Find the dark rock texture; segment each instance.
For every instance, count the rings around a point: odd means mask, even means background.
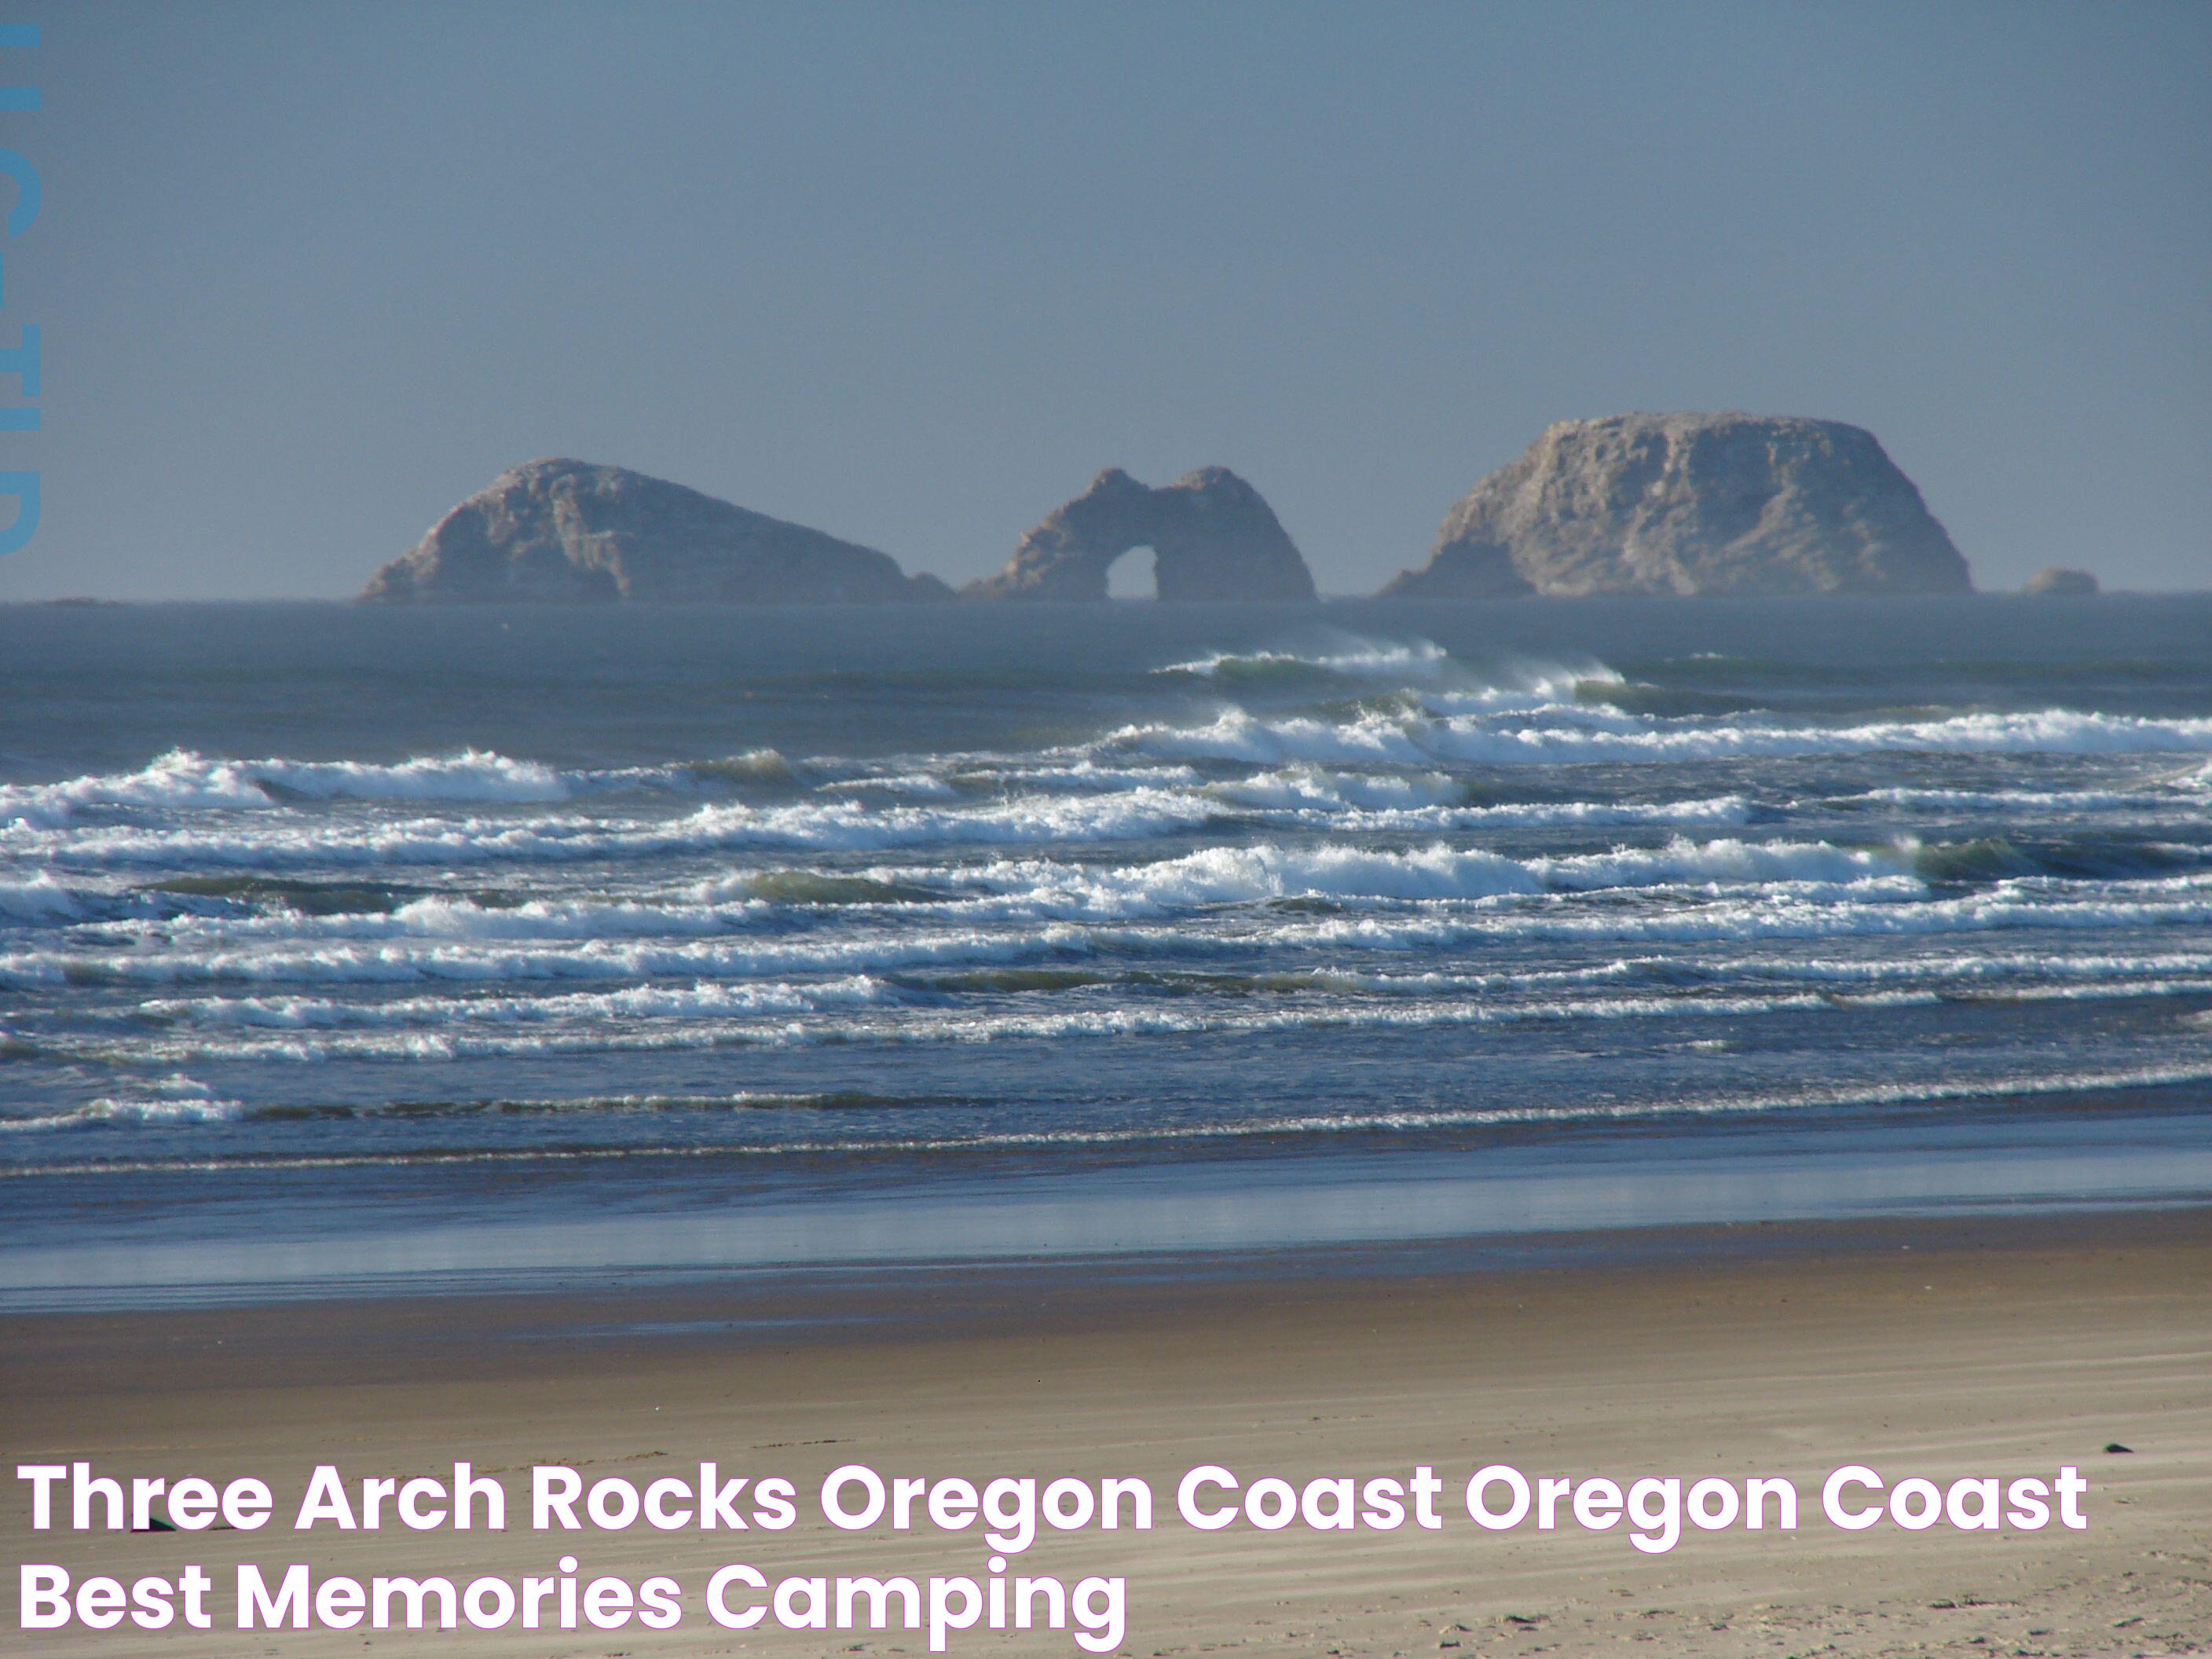
[[[1579,596],[1623,593],[1700,595],[1943,593],[1971,591],[1968,566],[1913,486],[1865,429],[1836,422],[1729,414],[1637,414],[1555,422],[1516,462],[1483,479],[1446,517],[1428,564],[1396,577],[1384,593],[1440,597]]]
[[[377,571],[360,598],[377,602],[729,602],[754,604],[900,601],[949,598],[949,590],[933,576],[909,577],[885,554],[750,511],[672,483],[617,467],[550,458],[514,468],[447,514],[414,550]]]
[[[2075,568],[2051,566],[2037,571],[2022,586],[2021,593],[2032,597],[2081,598],[2095,596],[2101,591],[2097,578],[2090,573]]]
[[[1129,550],[1147,545],[1154,550],[1157,596],[1161,600],[1312,600],[1316,592],[1304,561],[1262,497],[1250,485],[1226,469],[1208,466],[1158,489],[1146,487],[1118,468],[1102,472],[1082,495],[1056,509],[1024,537],[1002,573],[969,585],[963,593],[976,599],[1099,601],[1108,598],[1109,567]]]

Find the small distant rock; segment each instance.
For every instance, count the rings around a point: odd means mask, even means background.
[[[1735,414],[1631,414],[1554,422],[1518,460],[1484,478],[1445,518],[1428,564],[1404,573],[1382,590],[1386,595],[1449,598],[1573,597],[1618,594],[1711,595],[1961,593],[1972,591],[1967,564],[1912,484],[1867,430],[1839,422]]]
[[[2099,581],[2091,573],[2071,568],[2051,566],[2040,569],[2028,579],[2021,590],[2024,596],[2071,598],[2096,596],[2100,591]]]
[[[379,570],[360,597],[368,602],[717,602],[760,604],[884,602],[946,599],[950,590],[934,576],[908,577],[888,555],[740,507],[673,483],[619,467],[548,458],[512,469],[447,514],[414,550]]]
[[[2106,1444],[2103,1449],[2104,1453],[2111,1455],[2132,1455],[2133,1448],[2117,1442],[2112,1442]]]
[[[1057,508],[1024,536],[1005,570],[962,590],[969,599],[1102,602],[1109,597],[1109,569],[1123,554],[1140,546],[1154,550],[1156,594],[1160,600],[1311,601],[1317,592],[1304,558],[1257,489],[1228,469],[1210,465],[1163,487],[1151,489],[1117,467],[1100,472],[1083,495]]]

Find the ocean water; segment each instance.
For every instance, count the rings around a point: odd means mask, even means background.
[[[380,611],[325,605],[0,609],[0,1303],[277,1294],[573,1274],[1335,1245],[1622,1225],[2203,1198],[2212,1180],[2212,599],[2110,599],[2087,605],[1978,600],[836,610]]]

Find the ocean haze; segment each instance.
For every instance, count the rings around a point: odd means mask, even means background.
[[[1850,421],[1875,431],[1990,588],[2061,563],[2123,588],[2201,587],[2212,567],[2212,331],[2201,276],[2212,264],[2212,15],[2201,8],[1632,7],[1071,9],[138,6],[29,3],[43,43],[3,66],[42,106],[0,114],[0,139],[39,166],[45,207],[7,253],[0,339],[44,331],[43,431],[2,437],[9,466],[43,472],[44,519],[33,543],[0,562],[0,598],[343,596],[503,468],[547,453],[623,464],[885,552],[956,583],[998,569],[1027,527],[1109,464],[1154,480],[1223,464],[1262,491],[1329,592],[1367,592],[1424,557],[1449,506],[1556,419],[1641,410],[1743,410]]]

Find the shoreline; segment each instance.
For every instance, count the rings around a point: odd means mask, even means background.
[[[427,1358],[475,1366],[477,1356],[556,1340],[592,1368],[622,1356],[669,1351],[966,1340],[1018,1332],[1094,1339],[1165,1317],[1195,1319],[1287,1299],[1316,1305],[1443,1289],[1458,1297],[1522,1297],[1551,1285],[1669,1284],[1704,1273],[1842,1267],[1917,1253],[1925,1259],[2011,1257],[2080,1249],[2199,1248],[2212,1274],[2212,1203],[2172,1204],[1590,1229],[1327,1246],[902,1263],[875,1261],[728,1273],[712,1270],[560,1271],[535,1284],[511,1274],[459,1275],[435,1288],[344,1290],[303,1284],[269,1297],[0,1310],[0,1396],[23,1398],[64,1347],[98,1355],[107,1368],[151,1342],[168,1347],[161,1387],[184,1386],[178,1350],[217,1363],[215,1346],[246,1351],[289,1385],[328,1379],[401,1344],[411,1352],[409,1375]],[[289,1370],[306,1331],[337,1367]]]
[[[1841,1533],[1812,1518],[1795,1534],[1700,1534],[1667,1555],[1642,1556],[1620,1534],[1443,1532],[1336,1539],[1304,1531],[1047,1535],[1022,1560],[1028,1570],[1127,1574],[1131,1652],[1601,1653],[1632,1641],[1651,1655],[2187,1652],[2212,1620],[2201,1521],[2212,1500],[2212,1209],[1733,1231],[1629,1259],[1387,1274],[1356,1260],[1304,1277],[1097,1280],[1075,1297],[1065,1275],[946,1275],[811,1302],[828,1324],[772,1323],[803,1311],[746,1286],[0,1318],[5,1450],[17,1462],[76,1457],[127,1473],[258,1474],[295,1494],[317,1462],[362,1476],[562,1462],[680,1473],[698,1458],[812,1484],[848,1461],[905,1474],[1140,1474],[1169,1493],[1180,1470],[1209,1461],[1255,1476],[1437,1468],[1448,1488],[1493,1460],[1543,1474],[1788,1475],[1806,1492],[1846,1462],[1937,1478],[2079,1468],[2092,1484],[2082,1534]],[[20,1504],[7,1508],[9,1553],[89,1571],[174,1571],[174,1563],[311,1560],[324,1571],[538,1571],[573,1547],[588,1571],[674,1574],[694,1596],[714,1564],[751,1559],[766,1572],[977,1572],[984,1551],[974,1537],[830,1532],[812,1518],[769,1543],[636,1530],[563,1542],[533,1534],[29,1535]],[[695,1612],[673,1632],[481,1634],[471,1650],[566,1655],[921,1650],[897,1633],[723,1632]],[[423,1634],[288,1632],[271,1650],[307,1656],[435,1644]],[[973,1634],[955,1652],[1074,1652],[1066,1636]],[[59,1632],[41,1651],[143,1652],[143,1634]],[[179,1653],[236,1651],[222,1631],[164,1640]]]
[[[1382,1275],[1762,1248],[1758,1242],[1931,1224],[2038,1225],[2038,1219],[2191,1208],[2212,1203],[2212,1155],[2189,1088],[2166,1084],[2030,1099],[2023,1109],[1858,1113],[1832,1122],[1826,1108],[1758,1112],[1756,1135],[1702,1117],[1482,1127],[1377,1143],[1238,1149],[1150,1165],[1095,1156],[1056,1169],[1043,1160],[939,1168],[885,1182],[881,1164],[761,1158],[776,1170],[745,1169],[746,1153],[692,1151],[663,1168],[626,1148],[585,1185],[562,1183],[559,1160],[509,1167],[499,1189],[485,1191],[464,1166],[432,1162],[346,1193],[317,1192],[305,1170],[257,1192],[252,1170],[119,1176],[142,1225],[94,1229],[72,1170],[0,1182],[19,1209],[15,1236],[0,1255],[0,1319],[20,1314],[574,1293],[611,1281],[658,1297],[704,1284],[868,1285],[872,1280],[1225,1278],[1370,1271]],[[228,1193],[254,1192],[251,1231],[222,1202]]]

